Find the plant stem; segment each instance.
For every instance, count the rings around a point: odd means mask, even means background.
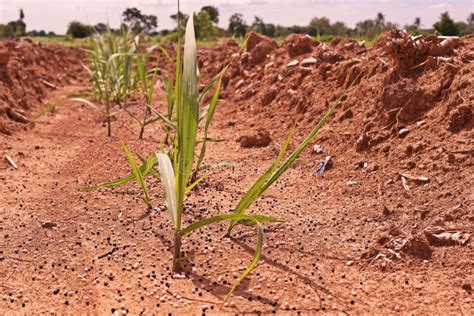
[[[143,139],[143,136],[145,128],[146,121],[148,116],[151,112],[150,107],[149,109],[148,102],[145,110],[143,122],[142,121],[139,137],[140,141],[141,140]]]
[[[106,113],[107,125],[107,129],[108,137],[112,136],[111,135],[111,125],[110,108],[110,101],[108,95],[106,98]]]
[[[111,119],[109,114],[107,117],[107,123],[108,135],[110,138],[111,134]]]
[[[178,273],[182,272],[181,271],[181,266],[179,260],[181,256],[181,239],[182,237],[177,230],[176,232],[175,230],[174,250],[173,263],[173,272]]]

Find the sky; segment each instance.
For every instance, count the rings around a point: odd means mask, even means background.
[[[194,11],[199,11],[203,5],[212,5],[218,7],[220,14],[219,26],[227,28],[229,18],[234,12],[242,13],[248,24],[252,23],[255,16],[259,16],[267,23],[281,24],[286,26],[295,25],[307,25],[312,17],[328,17],[332,22],[341,21],[352,27],[359,21],[375,17],[378,11],[384,13],[387,21],[397,23],[401,26],[412,23],[417,16],[421,18],[422,27],[431,27],[439,17],[442,12],[448,11],[453,19],[465,21],[470,13],[474,11],[474,0],[324,0],[181,0],[181,11],[187,13]],[[27,30],[38,30],[53,31],[59,34],[65,34],[69,22],[75,20],[94,25],[100,22],[108,23],[113,27],[117,27],[120,23],[121,14],[127,7],[136,7],[146,14],[152,14],[158,16],[158,30],[175,27],[169,16],[177,12],[176,0],[0,0],[0,23],[5,23],[18,19],[20,7],[24,10]]]

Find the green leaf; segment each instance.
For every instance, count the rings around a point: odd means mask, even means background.
[[[187,183],[191,174],[193,165],[197,131],[199,109],[197,101],[198,93],[198,86],[199,82],[197,64],[197,49],[194,30],[193,19],[193,15],[191,15],[187,23],[185,37],[182,81],[178,100],[177,117],[177,157],[175,166],[177,209],[177,229],[180,230],[181,220],[181,214],[183,207],[183,201]]]
[[[251,262],[247,268],[234,283],[232,287],[224,299],[223,303],[225,303],[230,297],[235,290],[239,285],[257,265],[260,259],[262,253],[264,233],[263,227],[259,221],[255,219],[255,222],[257,226],[257,241],[256,246],[255,253]]]
[[[151,203],[150,201],[147,187],[143,177],[143,175],[138,166],[133,156],[123,141],[122,140],[121,145],[126,155],[132,170],[135,179],[136,179],[140,186],[145,196],[144,200],[148,207],[151,207]]]
[[[177,129],[177,125],[176,122],[171,121],[170,119],[162,114],[157,110],[152,107],[150,107],[153,112],[154,113],[156,114],[158,118],[164,122],[166,126],[172,129]]]
[[[142,123],[138,118],[137,116],[136,116],[131,112],[125,108],[122,109],[137,123],[137,124],[142,125]]]
[[[337,106],[341,103],[346,91],[345,89],[337,100],[336,100],[323,117],[304,140],[300,144],[280,167],[276,168],[283,157],[292,135],[293,131],[290,134],[286,141],[283,145],[277,158],[270,168],[264,173],[242,198],[239,202],[234,211],[236,213],[244,213],[250,205],[268,189],[291,165],[299,156],[301,153],[314,138],[325,124],[334,111]],[[232,221],[228,229],[228,234],[238,221],[237,219],[236,221]]]
[[[158,44],[156,44],[156,48],[157,46],[158,48],[165,56],[170,62],[173,62],[173,60],[169,53],[168,52],[162,45]]]
[[[57,101],[50,104],[43,109],[37,114],[34,116],[33,121],[36,121],[43,116],[48,113],[55,109],[58,106],[63,104],[69,100],[70,99],[61,99]]]
[[[192,183],[188,186],[186,187],[185,194],[189,193],[193,188],[203,180],[208,177],[208,175],[204,175],[202,176],[198,179]]]
[[[107,116],[106,112],[103,111],[93,103],[85,99],[81,98],[72,98],[68,100],[72,101],[79,102],[89,106],[94,109],[98,112],[103,116],[105,117]]]
[[[222,214],[207,218],[194,223],[179,231],[180,235],[185,236],[191,234],[195,230],[214,223],[222,221],[231,220],[244,220],[253,221],[257,220],[261,223],[270,222],[279,222],[281,221],[272,217],[263,215],[245,214],[237,214],[232,212],[230,213]]]
[[[199,170],[202,162],[203,161],[205,156],[208,137],[208,132],[210,124],[213,118],[218,101],[223,78],[224,72],[221,72],[212,98],[207,112],[207,117],[204,130],[204,140],[202,144],[201,149],[196,168],[196,170]]]
[[[293,136],[295,128],[293,127],[290,132],[285,141],[282,145],[279,152],[278,156],[272,164],[267,170],[251,187],[241,199],[235,208],[234,213],[243,213],[248,207],[251,204],[263,193],[262,188],[267,180],[269,179],[280,163],[284,156],[291,140]]]
[[[274,218],[268,216],[239,214],[233,213],[223,214],[211,217],[192,224],[180,231],[179,233],[183,236],[187,235],[191,233],[195,230],[216,222],[227,220],[247,220],[252,222],[256,224],[258,232],[257,239],[256,248],[255,253],[251,262],[249,265],[234,284],[229,292],[224,299],[224,304],[235,290],[242,281],[256,266],[260,259],[262,251],[263,243],[264,230],[261,224],[265,222],[278,222],[278,220]]]
[[[108,182],[92,186],[83,187],[81,190],[89,191],[94,190],[101,188],[111,188],[121,186],[135,179],[135,175],[133,173],[125,177],[112,182]],[[157,161],[156,155],[152,154],[149,159],[144,161],[140,156],[141,161],[142,159],[142,164],[139,169],[143,176],[145,176],[153,171],[156,172],[153,168]]]

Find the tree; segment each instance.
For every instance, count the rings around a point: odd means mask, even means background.
[[[420,17],[416,17],[414,22],[413,25],[418,29],[420,28],[421,24],[421,19]]]
[[[73,37],[74,38],[85,38],[93,34],[93,27],[90,26],[77,21],[72,21],[69,25],[68,27],[67,34]]]
[[[331,25],[331,31],[332,35],[343,36],[345,36],[349,35],[349,29],[345,24],[345,23],[339,21],[337,22],[336,22]]]
[[[18,20],[16,21],[12,21],[7,24],[11,29],[13,33],[12,35],[16,37],[25,36],[26,34],[26,25],[22,20]]]
[[[248,26],[243,18],[243,15],[239,13],[235,13],[229,18],[229,22],[228,31],[229,33],[238,37],[244,37],[248,27]]]
[[[474,32],[474,13],[470,13],[470,14],[467,19],[467,28],[468,34],[473,34]]]
[[[378,14],[377,12],[377,16],[374,22],[375,22],[375,28],[379,31],[383,30],[385,27],[385,17],[383,13],[379,12]]]
[[[10,25],[0,24],[0,38],[3,37],[9,37],[13,36],[14,32],[12,27]]]
[[[330,20],[326,17],[318,18],[316,17],[312,19],[311,20],[308,27],[308,34],[312,36],[321,35],[327,35],[331,34],[331,27]]]
[[[440,20],[433,25],[436,31],[437,31],[443,35],[448,36],[455,36],[459,34],[459,28],[450,17],[448,12],[445,12],[441,14]]]
[[[460,22],[455,22],[455,25],[458,30],[458,34],[457,35],[463,36],[468,34],[470,33],[469,30],[468,24],[462,21],[458,21]]]
[[[254,21],[251,26],[252,30],[264,35],[267,35],[267,31],[266,26],[262,18],[255,16]]]
[[[19,18],[22,22],[23,21],[25,17],[23,10],[24,9],[20,9]]]
[[[156,16],[152,15],[148,15],[142,14],[140,10],[134,7],[132,8],[127,8],[122,14],[124,21],[135,33],[143,32],[148,33],[152,31],[157,28],[158,24],[158,20]]]
[[[371,38],[375,36],[376,34],[375,25],[374,20],[369,19],[367,20],[361,21],[356,24],[356,30],[359,35],[363,35],[367,36]]]
[[[275,37],[276,29],[275,25],[270,23],[265,25],[266,29],[266,35],[271,37]]]
[[[416,17],[413,23],[413,24],[405,26],[406,31],[410,32],[411,33],[416,35],[420,34],[421,19],[418,17]]]
[[[180,11],[177,12],[179,13],[170,15],[170,17],[174,22],[177,26],[178,29],[185,29],[186,24],[189,17],[189,16],[185,14]],[[179,26],[178,24],[179,22]]]
[[[196,37],[201,40],[217,34],[217,29],[213,26],[212,21],[210,15],[207,11],[201,11],[195,15],[195,19],[194,20]]]
[[[216,24],[219,22],[219,12],[217,8],[218,7],[207,5],[209,6],[204,6],[201,8],[201,12],[204,11],[208,13],[209,13],[210,18],[213,23]]]
[[[105,33],[107,31],[108,27],[106,24],[102,23],[99,23],[95,25],[94,28],[95,31],[100,34]]]

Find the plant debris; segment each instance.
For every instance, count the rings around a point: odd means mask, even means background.
[[[472,231],[464,229],[441,229],[436,230],[425,230],[425,234],[430,245],[435,246],[445,246],[460,245],[464,245],[468,243],[472,234]]]

